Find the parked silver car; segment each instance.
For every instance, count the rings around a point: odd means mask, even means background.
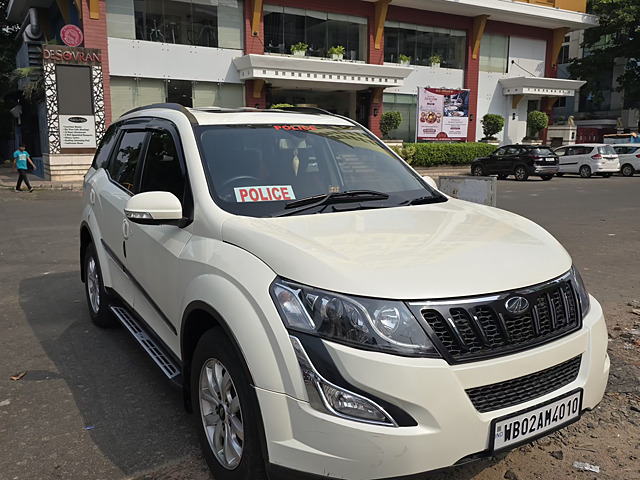
[[[620,172],[625,176],[632,176],[636,173],[640,173],[640,143],[630,143],[626,144],[616,144],[612,145],[613,148],[618,155],[621,167]]]
[[[620,165],[618,157],[612,145],[589,143],[563,146],[554,150],[559,158],[559,171],[556,175],[561,176],[566,173],[573,174],[578,174],[584,178],[588,178],[594,175],[599,175],[607,178],[620,170]]]

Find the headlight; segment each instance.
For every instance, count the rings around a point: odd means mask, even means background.
[[[575,266],[572,266],[571,272],[576,288],[581,311],[583,320],[589,311],[590,307],[589,295],[587,292],[584,283],[580,274],[578,270]]]
[[[303,332],[356,347],[409,356],[422,356],[439,357],[433,345],[416,319],[402,302],[349,296],[313,288],[282,280],[276,280],[271,287],[272,297],[285,324],[289,329]]]

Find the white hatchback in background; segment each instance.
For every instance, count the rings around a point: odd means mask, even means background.
[[[620,163],[618,157],[612,145],[598,144],[575,144],[557,148],[553,151],[559,156],[559,171],[556,175],[561,176],[566,173],[571,174],[578,174],[584,178],[588,178],[594,175],[599,175],[607,178],[620,170]]]
[[[618,144],[612,145],[619,158],[619,162],[621,166],[620,171],[624,176],[632,176],[636,173],[640,172],[640,143],[630,143],[626,144]]]

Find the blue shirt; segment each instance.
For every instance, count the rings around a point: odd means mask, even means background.
[[[19,169],[27,170],[28,168],[27,163],[27,159],[29,156],[28,152],[26,150],[24,151],[16,150],[13,155],[14,159],[16,159],[16,168]]]

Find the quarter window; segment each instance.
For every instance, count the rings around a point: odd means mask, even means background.
[[[133,193],[137,193],[134,188],[135,182],[135,174],[146,133],[141,131],[129,131],[124,133],[115,158],[109,170],[112,179],[119,184]]]

